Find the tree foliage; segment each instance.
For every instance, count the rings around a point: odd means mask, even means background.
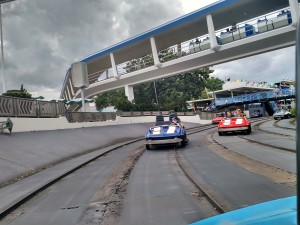
[[[132,109],[133,105],[127,98],[126,94],[125,96],[125,91],[121,89],[116,89],[118,90],[109,91],[98,95],[95,102],[96,102],[96,106],[98,110],[111,106],[113,106],[117,109],[125,111],[129,111]]]
[[[20,90],[9,90],[5,93],[2,94],[5,96],[16,97],[25,98],[29,98],[29,100],[32,96],[31,94],[27,92],[28,91],[24,88],[23,83],[20,88]]]
[[[135,98],[133,103],[127,100],[124,89],[120,89],[100,94],[96,100],[96,105],[99,110],[109,106],[115,106],[116,110],[131,111],[140,111],[163,110],[187,111],[186,101],[193,99],[206,98],[207,91],[211,91],[218,90],[222,88],[223,81],[215,77],[211,77],[208,75],[214,71],[211,68],[206,67],[196,70],[150,82],[139,84],[134,86],[134,94]],[[156,86],[157,100],[156,102],[155,88]]]

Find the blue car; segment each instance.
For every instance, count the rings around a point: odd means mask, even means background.
[[[156,121],[155,126],[151,127],[150,128],[147,132],[145,136],[145,141],[146,149],[149,150],[155,148],[155,146],[164,145],[179,145],[183,148],[186,144],[187,140],[186,132],[183,125],[182,125],[180,120],[177,116],[173,115],[170,115],[168,121],[164,121],[164,119],[163,115],[159,115],[156,117]]]
[[[297,203],[296,205],[297,197],[293,196],[289,197],[271,201],[247,207],[216,216],[191,224],[189,225],[252,225],[297,225]]]

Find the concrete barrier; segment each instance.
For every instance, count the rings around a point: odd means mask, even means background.
[[[141,117],[135,116],[137,117],[119,117],[114,121],[91,122],[73,123],[68,123],[65,117],[55,118],[24,118],[12,117],[11,120],[13,121],[14,127],[13,132],[21,132],[34,131],[49,130],[70,129],[88,127],[93,127],[104,126],[115,125],[126,124],[143,123],[154,122],[156,118],[155,116],[145,116]],[[212,122],[209,120],[201,120],[198,114],[194,116],[180,116],[180,119],[184,122],[194,123],[201,124],[206,124]],[[0,121],[5,120],[7,117],[0,117]]]

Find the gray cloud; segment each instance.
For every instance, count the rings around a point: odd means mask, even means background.
[[[3,8],[3,22],[5,58],[5,73],[7,85],[7,89],[19,88],[22,83],[27,89],[40,95],[47,95],[45,89],[50,90],[52,97],[58,97],[65,75],[66,71],[71,63],[88,55],[109,46],[175,18],[183,14],[180,0],[173,0],[161,1],[157,0],[143,1],[128,1],[112,0],[108,1],[92,0],[87,1],[77,0],[61,0],[57,1],[41,0],[21,0],[11,3],[5,4]]]
[[[145,1],[133,0],[109,0],[105,1],[97,0],[84,1],[80,0],[20,0],[10,3],[4,4],[3,10],[5,61],[5,72],[7,83],[7,89],[19,88],[22,83],[27,90],[48,97],[58,98],[66,71],[73,62],[102,49],[169,21],[184,14],[182,4],[183,0],[149,0]],[[284,49],[215,66],[215,75],[221,78],[227,76],[258,81],[276,81],[285,76],[294,77],[294,47]],[[0,89],[2,93],[2,84]]]
[[[295,46],[286,48],[270,52],[254,56],[226,63],[214,66],[215,73],[214,71],[213,75],[222,79],[228,77],[239,79],[246,79],[252,81],[264,82],[262,81],[271,82],[275,82],[279,81],[283,78],[295,79]]]

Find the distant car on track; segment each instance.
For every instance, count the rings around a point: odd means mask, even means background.
[[[156,121],[155,126],[151,127],[150,128],[147,132],[145,136],[145,141],[146,149],[149,150],[155,148],[155,146],[164,145],[179,145],[184,148],[188,140],[187,137],[186,132],[183,125],[182,125],[180,120],[177,116],[171,115],[170,116],[169,121],[164,121],[164,119],[163,115],[159,115],[156,117]]]
[[[224,118],[218,125],[218,132],[219,136],[221,136],[227,133],[232,132],[240,132],[246,134],[250,134],[251,132],[251,124],[249,120],[245,117],[231,117],[229,118]]]
[[[283,109],[276,111],[273,115],[273,117],[275,120],[280,119],[287,119],[291,117],[291,115],[289,111],[284,109]]]
[[[218,113],[215,115],[217,116],[212,119],[212,124],[217,124],[224,119],[225,114],[223,113]]]
[[[258,117],[262,117],[263,116],[261,112],[259,111],[261,110],[254,110],[250,115],[251,118]]]

